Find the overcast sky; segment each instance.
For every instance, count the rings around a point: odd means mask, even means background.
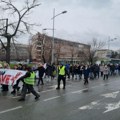
[[[31,17],[31,21],[41,24],[41,27],[34,29],[37,30],[32,32],[34,33],[38,32],[36,31],[42,32],[42,29],[47,28],[52,28],[52,21],[51,19],[53,15],[53,8],[55,8],[55,10],[56,14],[57,14],[67,9],[67,13],[56,17],[55,20],[55,37],[61,38],[67,40],[78,41],[82,43],[86,43],[90,42],[93,38],[97,38],[99,40],[107,42],[110,35],[110,39],[117,38],[117,40],[113,41],[110,42],[110,49],[119,49],[120,47],[120,12],[119,14],[120,8],[120,0],[40,0],[42,4],[32,12]],[[44,32],[49,35],[52,36],[52,32],[53,31],[49,30]],[[20,5],[23,0],[18,0]],[[27,42],[27,40],[23,39],[22,42]],[[108,45],[106,43],[106,49]]]

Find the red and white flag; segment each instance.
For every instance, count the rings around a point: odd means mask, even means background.
[[[0,84],[8,85],[12,85],[16,84],[16,81],[20,78],[26,74],[26,71],[19,70],[5,69],[0,69]]]

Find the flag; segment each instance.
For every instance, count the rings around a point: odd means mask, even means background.
[[[0,84],[9,85],[15,85],[17,80],[26,74],[26,71],[19,70],[5,69],[0,69]]]

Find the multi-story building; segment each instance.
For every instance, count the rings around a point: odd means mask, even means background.
[[[62,61],[71,63],[75,63],[84,62],[88,61],[90,53],[90,45],[88,45],[77,42],[70,41],[57,38],[55,38],[54,41],[54,59],[55,63],[61,62]],[[54,39],[50,36],[45,35],[43,34],[37,33],[37,34],[33,36],[31,40],[32,40],[32,59],[35,60],[39,61],[43,61],[43,57],[44,58],[46,62],[51,63],[52,49],[53,49],[52,46],[52,39]]]
[[[11,54],[10,55],[11,61],[27,61],[29,58],[29,52],[28,45],[23,44],[19,44],[15,43],[16,44],[11,43]],[[0,61],[5,61],[6,57],[5,58],[6,52],[5,54],[5,49],[4,48],[0,50]],[[6,44],[5,42],[4,44]]]
[[[100,49],[102,50],[97,50],[95,54],[95,57],[97,57],[97,62],[100,63],[119,63],[120,65],[120,60],[118,52],[115,56],[114,52],[115,54],[115,51],[106,49]]]
[[[112,50],[104,49],[100,49],[102,50],[97,50],[95,54],[95,58],[96,57],[99,59],[107,59],[111,58],[112,52]]]

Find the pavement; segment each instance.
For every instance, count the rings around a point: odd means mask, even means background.
[[[26,97],[26,101],[22,102],[18,102],[18,100],[19,96],[14,96],[9,93],[11,92],[5,93],[0,93],[0,120],[52,120],[119,120],[120,118],[120,76],[113,76],[115,77],[111,77],[107,80],[103,80],[102,78],[94,80],[89,80],[89,84],[87,85],[83,85],[84,81],[82,80],[67,80],[67,85],[65,90],[62,89],[62,85],[60,90],[56,90],[55,88],[56,88],[57,81],[55,80],[51,82],[45,81],[45,85],[40,85],[39,87],[35,86],[36,91],[38,91],[41,96],[39,100],[35,100],[33,95],[31,94],[27,95]]]

